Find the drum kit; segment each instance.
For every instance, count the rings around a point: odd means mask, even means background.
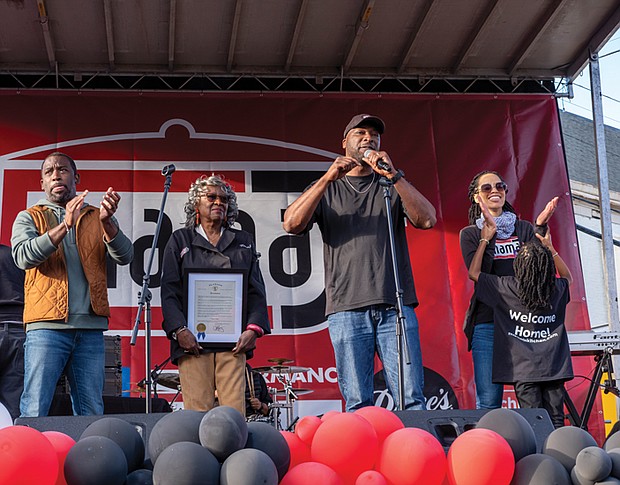
[[[291,430],[297,420],[293,420],[293,406],[298,397],[304,395],[314,392],[313,390],[293,387],[293,376],[295,373],[306,372],[310,368],[290,365],[293,361],[291,359],[279,358],[275,358],[267,360],[275,365],[269,366],[257,367],[252,370],[260,373],[273,375],[282,388],[268,388],[273,402],[269,405],[269,414],[265,420],[273,425],[279,430]],[[286,418],[284,424],[282,418]]]
[[[153,393],[154,397],[158,398],[157,387],[160,386],[177,392],[174,397],[170,402],[171,406],[174,403],[181,393],[180,378],[178,373],[172,372],[161,372],[153,374]],[[136,388],[127,391],[133,393],[138,393],[141,398],[146,391],[144,380],[136,384]]]
[[[249,416],[247,421],[260,421],[270,423],[279,430],[290,430],[295,425],[293,406],[299,397],[314,392],[310,389],[293,387],[293,374],[305,372],[310,368],[290,365],[293,361],[291,359],[279,358],[267,359],[272,365],[253,368],[253,371],[274,376],[276,380],[282,387],[278,388],[268,388],[272,401],[269,405],[269,414],[265,416]],[[153,376],[153,390],[157,398],[157,385],[177,392],[172,400],[171,405],[175,401],[181,392],[181,388],[179,374],[174,372],[160,372]],[[147,390],[141,381],[135,388],[128,391],[142,394]]]

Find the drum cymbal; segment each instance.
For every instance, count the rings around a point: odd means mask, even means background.
[[[290,389],[296,396],[308,394],[314,392],[314,390],[301,388],[292,388]],[[275,390],[274,394],[279,395],[285,396],[287,394],[287,390],[283,389],[279,389]]]
[[[170,389],[176,390],[180,390],[180,379],[178,373],[160,373],[155,380],[157,384]]]
[[[292,359],[284,358],[272,358],[267,360],[267,361],[273,363],[277,365],[289,364],[293,362],[293,360]]]
[[[130,389],[126,390],[122,390],[123,394],[124,392],[135,393],[141,393],[145,392],[146,389],[143,387],[137,387]]]
[[[254,371],[271,374],[290,374],[302,372],[306,372],[310,369],[306,367],[297,366],[293,366],[275,365],[276,366],[271,366],[257,367],[253,369]]]

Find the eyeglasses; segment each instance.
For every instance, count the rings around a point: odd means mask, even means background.
[[[220,204],[228,204],[229,200],[229,197],[225,195],[222,195],[210,193],[205,193],[207,194],[202,194],[201,197],[205,197],[209,202],[213,203],[217,200],[219,200]]]
[[[493,189],[494,188],[498,191],[499,191],[507,192],[507,187],[506,183],[502,182],[498,182],[493,185],[489,183],[484,184],[480,186],[477,190],[477,192],[488,193],[490,193]]]

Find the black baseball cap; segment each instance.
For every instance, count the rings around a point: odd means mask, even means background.
[[[385,123],[379,117],[368,114],[358,114],[352,118],[346,127],[344,131],[344,135],[345,139],[349,131],[362,125],[367,125],[371,126],[376,129],[379,134],[383,134],[385,130]]]

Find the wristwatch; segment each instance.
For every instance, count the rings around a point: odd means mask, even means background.
[[[393,177],[389,178],[389,180],[393,185],[405,175],[404,171],[400,169],[398,169],[396,174]]]

